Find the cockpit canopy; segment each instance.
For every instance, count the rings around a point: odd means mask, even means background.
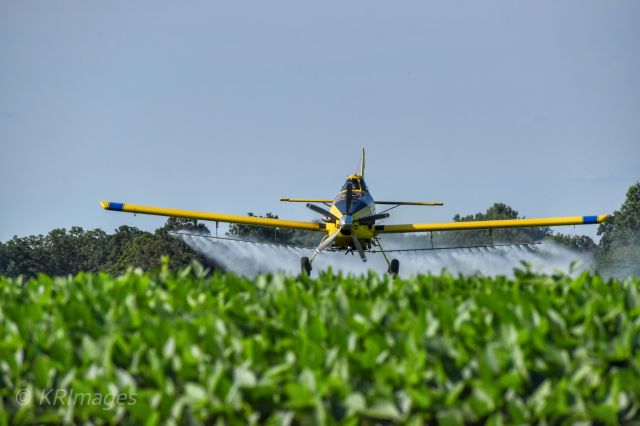
[[[341,191],[345,191],[346,190],[349,183],[351,183],[353,191],[361,191],[368,192],[368,189],[365,182],[363,177],[355,175],[354,175],[347,177],[347,180],[343,186],[341,190]]]

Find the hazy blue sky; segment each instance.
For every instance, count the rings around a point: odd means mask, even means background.
[[[278,197],[332,197],[358,162],[360,146],[367,147],[367,180],[375,199],[443,200],[446,207],[394,209],[393,222],[450,220],[454,214],[482,211],[495,201],[506,202],[527,217],[605,213],[619,208],[627,188],[640,178],[640,1],[351,1],[347,2],[255,1],[14,1],[0,0],[0,240],[75,225],[112,231],[122,223],[154,230],[165,219],[102,211],[99,199],[240,214],[271,211],[292,219],[317,218],[302,205],[279,203]],[[595,227],[578,227],[576,231],[595,235]]]

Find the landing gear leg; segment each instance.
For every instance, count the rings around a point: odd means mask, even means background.
[[[396,258],[390,261],[389,260],[380,243],[380,241],[378,238],[374,238],[384,258],[388,265],[388,273],[393,276],[397,276],[399,272],[399,262]]]
[[[307,257],[302,257],[301,260],[301,274],[307,276],[309,276],[312,270],[311,263],[310,259]]]

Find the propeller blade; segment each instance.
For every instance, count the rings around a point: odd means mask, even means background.
[[[321,242],[317,248],[315,249],[315,253],[318,254],[323,250],[330,246],[333,241],[337,236],[340,232],[341,228],[339,228],[336,232],[332,234]]]
[[[371,224],[375,222],[376,220],[380,219],[384,219],[390,217],[390,213],[379,213],[381,214],[376,214],[368,216],[358,219],[358,222],[362,224]]]
[[[337,217],[329,211],[313,204],[307,202],[306,206],[310,209],[314,211],[327,217],[330,217],[332,220],[337,221],[340,219]]]
[[[351,213],[350,207],[351,209],[352,196],[353,188],[351,183],[350,182],[347,184],[346,197],[346,205],[345,209],[346,215],[350,215]]]
[[[367,261],[364,251],[361,244],[358,239],[355,235],[354,233],[351,234],[352,240],[360,256],[362,261],[365,262]]]

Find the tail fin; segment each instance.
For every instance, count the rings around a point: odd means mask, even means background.
[[[365,149],[363,148],[362,150],[360,166],[359,171],[359,175],[363,177],[364,177],[365,163]]]

